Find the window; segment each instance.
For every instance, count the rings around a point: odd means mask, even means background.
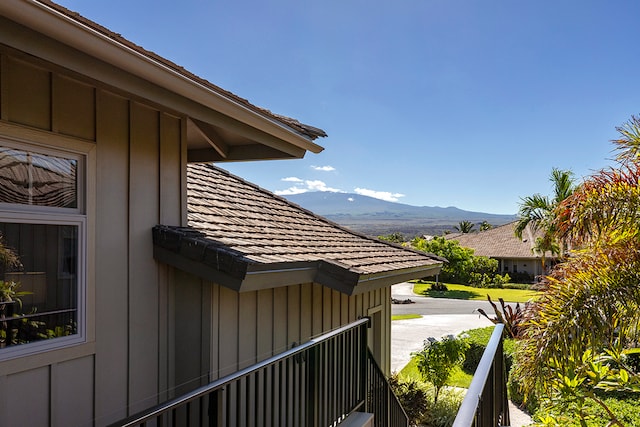
[[[84,209],[84,155],[48,149],[0,140],[0,357],[18,352],[42,350],[84,340],[84,273],[86,221]]]

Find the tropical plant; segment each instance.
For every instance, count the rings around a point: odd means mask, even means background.
[[[5,303],[10,302],[17,302],[20,308],[22,306],[22,302],[20,297],[32,294],[32,292],[23,291],[19,291],[20,283],[12,281],[6,281],[0,280],[0,301]]]
[[[463,363],[466,351],[469,345],[465,340],[452,335],[449,335],[439,340],[431,337],[424,341],[423,350],[414,354],[417,360],[417,367],[424,380],[430,382],[434,387],[434,403],[436,403],[441,390],[445,386],[455,367],[459,366]]]
[[[422,421],[424,426],[441,427],[449,427],[453,425],[464,397],[464,392],[458,389],[450,388],[442,390],[437,401],[430,400],[429,398],[426,413]]]
[[[478,307],[477,311],[495,324],[504,324],[504,327],[510,337],[515,339],[520,338],[523,332],[523,328],[526,318],[526,303],[523,308],[517,302],[515,308],[510,305],[506,304],[502,298],[499,298],[499,302],[502,310],[499,309],[495,303],[491,299],[487,294],[487,298],[493,309],[495,314],[494,318],[490,316],[482,309]]]
[[[414,378],[405,378],[401,377],[396,373],[389,378],[389,383],[394,393],[408,416],[410,425],[416,425],[422,421],[428,409],[428,394],[426,384]]]
[[[532,248],[532,252],[540,256],[541,262],[542,271],[546,273],[546,255],[548,251],[552,255],[560,255],[561,250],[555,238],[550,233],[545,233],[544,236],[536,238],[534,245]]]
[[[493,228],[493,225],[492,225],[485,220],[484,222],[483,220],[479,227],[480,232],[481,231],[485,231]]]
[[[0,265],[6,268],[11,268],[20,267],[21,265],[19,258],[13,250],[5,245],[4,240],[2,234],[0,234]]]
[[[635,352],[640,338],[640,234],[640,175],[638,119],[634,117],[627,125],[621,127],[621,138],[614,141],[620,151],[618,167],[600,171],[588,179],[569,197],[558,204],[551,225],[556,237],[561,240],[566,239],[581,250],[575,250],[565,262],[556,266],[549,276],[547,290],[532,307],[530,320],[527,324],[515,372],[526,394],[546,397],[546,404],[560,408],[568,404],[572,404],[584,423],[588,414],[581,409],[589,400],[601,406],[609,419],[609,425],[624,425],[598,395],[597,390],[624,390],[640,394],[638,374],[622,355]]]
[[[572,195],[576,188],[573,172],[566,170],[561,170],[553,167],[550,179],[553,185],[553,189],[554,193],[552,198],[537,193],[531,196],[524,197],[521,202],[518,214],[519,219],[514,230],[517,237],[521,239],[524,231],[529,226],[534,232],[539,231],[543,233],[543,238],[537,244],[537,250],[544,254],[548,251],[553,251],[558,245],[555,234],[555,221],[557,213],[556,209],[562,201]],[[560,242],[561,252],[562,254],[566,248],[562,241]]]
[[[616,127],[616,129],[620,135],[620,138],[611,141],[616,145],[619,152],[617,159],[620,163],[635,162],[640,158],[640,117],[636,116],[631,116],[630,120],[620,126]]]
[[[459,232],[465,234],[470,233],[472,232],[475,225],[471,222],[467,220],[463,220],[465,221],[460,221],[457,226],[454,226],[454,229]]]

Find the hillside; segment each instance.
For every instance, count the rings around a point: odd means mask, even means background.
[[[516,220],[515,215],[504,215],[467,211],[454,207],[447,207],[415,206],[399,203],[389,202],[374,198],[350,193],[310,192],[287,196],[289,200],[303,207],[351,229],[372,236],[401,232],[408,237],[425,234],[438,235],[448,230],[453,230],[453,226],[462,221],[470,221],[478,224],[485,221],[493,225],[500,225]]]

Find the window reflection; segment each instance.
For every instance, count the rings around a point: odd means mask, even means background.
[[[78,204],[77,174],[78,160],[43,154],[14,148],[0,147],[0,202],[7,203],[54,207],[77,208]]]
[[[0,348],[68,335],[77,334],[78,294],[78,226],[70,225],[35,224],[0,222]]]

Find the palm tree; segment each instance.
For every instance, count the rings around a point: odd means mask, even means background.
[[[457,226],[453,227],[459,232],[465,234],[472,232],[475,225],[471,222],[467,220],[463,220],[465,221],[460,221]]]
[[[552,255],[560,255],[560,249],[555,239],[550,234],[546,234],[542,237],[537,237],[534,244],[532,248],[532,252],[540,255],[542,269],[542,273],[546,275],[546,268],[545,264],[547,251]]]
[[[482,222],[480,225],[480,231],[485,231],[493,228],[493,225],[492,225],[485,220],[486,221],[482,221]]]
[[[553,184],[554,190],[553,198],[537,194],[523,198],[518,214],[519,219],[514,230],[517,237],[522,239],[522,234],[528,226],[535,232],[540,230],[543,234],[542,241],[547,243],[547,250],[550,250],[553,244],[557,245],[554,238],[555,230],[554,221],[556,218],[556,208],[575,191],[576,187],[573,173],[569,170],[561,170],[553,167],[550,180]],[[566,250],[566,245],[560,244],[561,254]]]

